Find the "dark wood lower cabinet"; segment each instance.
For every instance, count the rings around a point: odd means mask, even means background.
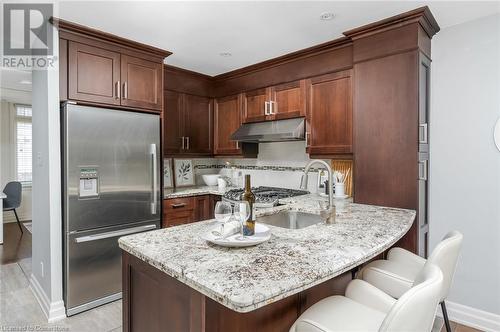
[[[210,213],[211,218],[214,218],[214,214],[215,206],[217,202],[222,200],[221,196],[219,195],[210,195],[210,207],[211,215]]]
[[[195,196],[196,221],[200,221],[204,220],[211,219],[211,215],[213,215],[213,208],[211,211],[210,206],[211,206],[210,201],[210,196],[212,195],[203,195],[201,196]]]
[[[195,205],[195,201],[193,197],[183,197],[179,198],[175,198],[169,199],[164,200],[163,205],[163,213],[162,228],[180,225],[190,223],[195,221],[196,214]]]
[[[163,213],[162,228],[180,225],[214,218],[214,210],[216,202],[221,200],[220,195],[202,195],[198,196],[184,197],[179,198],[165,199]]]
[[[351,272],[345,273],[309,289],[248,313],[240,313],[232,310],[216,302],[172,277],[131,255],[123,251],[122,261],[123,291],[123,332],[147,331],[152,332],[158,331],[165,332],[173,331],[206,332],[218,331],[261,332],[274,332],[287,331],[300,314],[313,304],[326,297],[333,295],[343,295],[346,287],[351,279]]]

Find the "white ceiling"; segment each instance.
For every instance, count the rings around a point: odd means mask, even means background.
[[[8,101],[14,103],[31,104],[31,96],[32,84],[25,84],[32,81],[32,73],[29,71],[24,71],[12,69],[4,67],[0,67],[0,99]]]
[[[166,63],[210,75],[216,75],[340,37],[344,31],[425,5],[429,6],[442,29],[443,28],[500,12],[500,2],[458,1],[427,1],[423,2],[411,1],[344,1],[340,2],[330,1],[245,1],[222,2],[218,1],[190,2],[186,1],[169,2],[165,1],[61,1],[55,16],[171,51],[174,54],[167,58]],[[318,18],[322,12],[334,12],[335,18],[330,21],[322,21]],[[230,52],[232,57],[220,57],[220,52]]]

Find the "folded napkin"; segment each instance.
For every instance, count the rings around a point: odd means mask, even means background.
[[[241,228],[241,225],[239,221],[233,219],[233,220],[227,222],[223,224],[218,225],[214,230],[215,232],[219,233],[218,236],[225,238],[240,232]]]

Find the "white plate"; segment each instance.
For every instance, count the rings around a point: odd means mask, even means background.
[[[201,236],[205,240],[212,243],[225,247],[245,247],[254,246],[259,244],[265,242],[270,239],[271,233],[269,227],[259,223],[256,223],[255,228],[255,234],[252,236],[247,236],[243,237],[240,233],[235,234],[223,239],[217,236],[212,233],[212,229],[207,233]]]
[[[334,199],[344,199],[350,197],[348,195],[338,196],[334,195]]]

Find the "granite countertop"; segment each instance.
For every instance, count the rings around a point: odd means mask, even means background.
[[[227,191],[235,188],[229,187],[223,190],[219,190],[217,186],[194,186],[192,187],[178,188],[174,188],[164,189],[164,199],[195,196],[212,194],[215,195],[223,195]]]
[[[254,247],[235,249],[223,248],[206,242],[199,236],[216,225],[216,220],[211,220],[122,237],[118,240],[121,248],[203,294],[237,312],[248,312],[305,290],[343,273],[367,261],[390,247],[408,231],[416,215],[415,211],[359,204],[355,204],[347,200],[335,201],[336,211],[336,221],[332,224],[319,224],[296,230],[291,230],[270,226],[272,235],[269,241]],[[281,200],[282,206],[258,210],[256,215],[271,214],[285,209],[317,213],[318,205],[317,201],[325,198],[310,194]]]

